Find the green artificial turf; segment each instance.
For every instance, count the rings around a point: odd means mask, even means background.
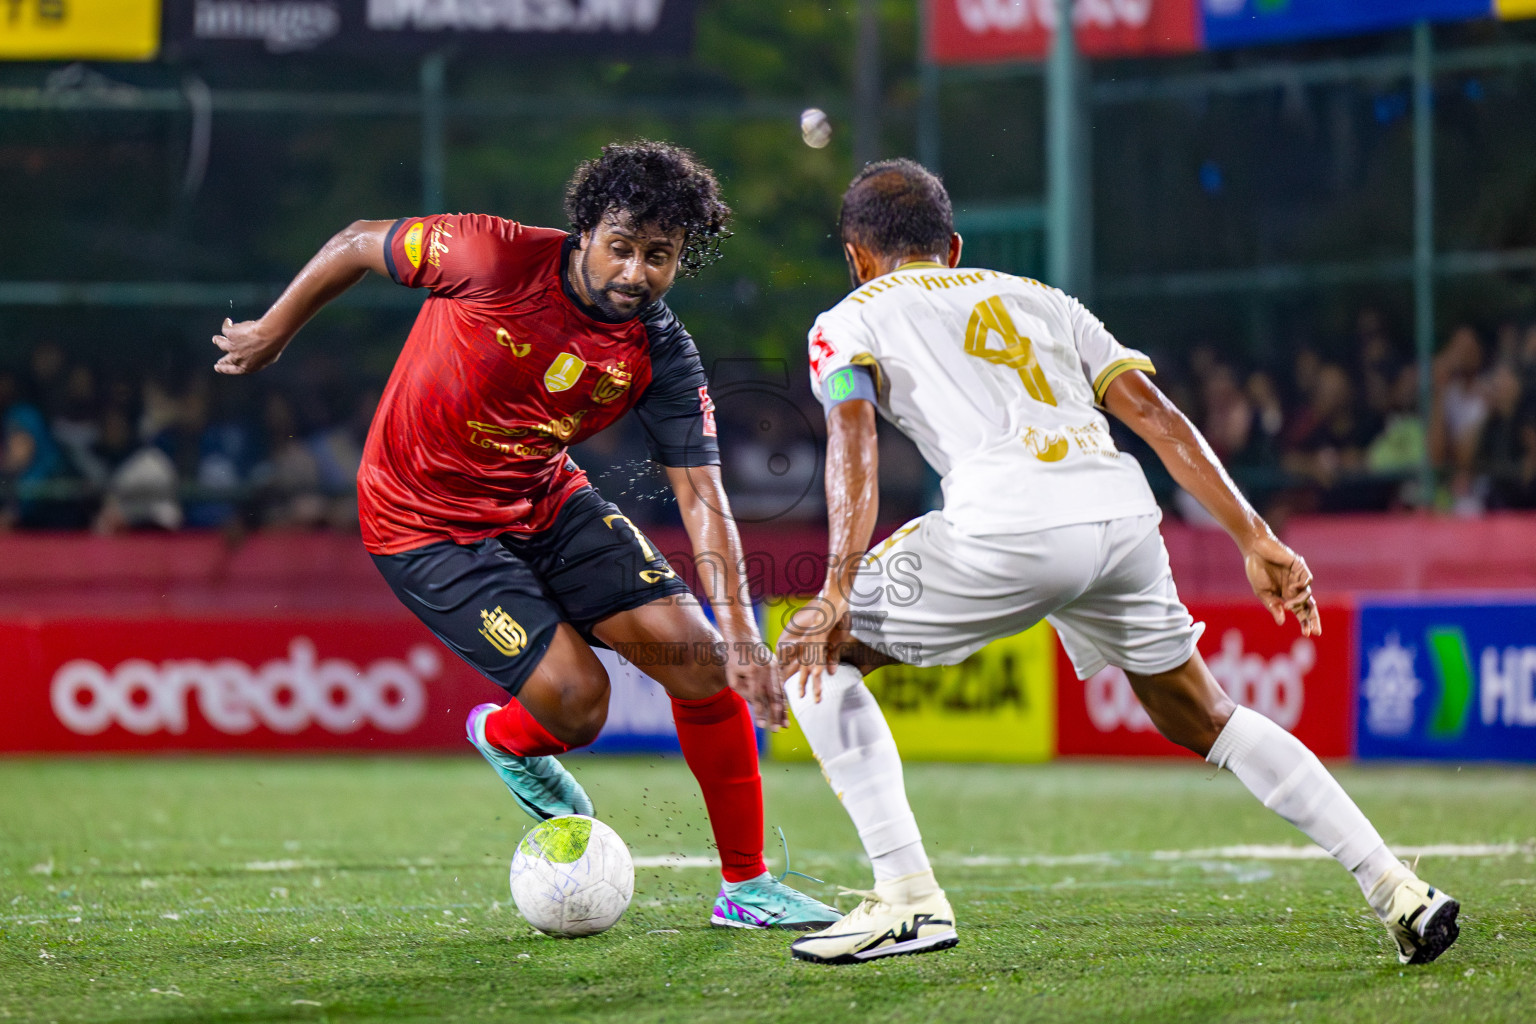
[[[1339,775],[1391,843],[1515,845],[1515,853],[1424,857],[1420,873],[1463,900],[1461,941],[1432,966],[1401,968],[1350,877],[1330,861],[1236,855],[1231,844],[1305,845],[1302,838],[1255,803],[1234,779],[1192,760],[1178,764],[908,765],[912,802],[961,923],[957,950],[852,967],[823,968],[789,960],[786,936],[707,927],[717,876],[707,868],[639,867],[632,909],[608,934],[576,941],[539,937],[510,906],[505,869],[517,839],[529,824],[478,757],[448,758],[0,760],[0,1020],[73,1021],[721,1021],[1249,1021],[1536,1021],[1536,771],[1511,768],[1350,768]],[[573,759],[599,810],[640,856],[708,854],[709,835],[695,787],[679,760]],[[813,765],[764,763],[769,823],[785,826],[796,868],[847,886],[869,885],[854,832]],[[834,885],[803,885],[830,900]],[[769,862],[783,868],[775,839]]]

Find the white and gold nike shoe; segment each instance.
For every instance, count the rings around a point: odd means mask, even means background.
[[[878,883],[875,891],[846,890],[864,898],[860,905],[830,927],[801,937],[791,944],[791,953],[797,959],[826,964],[851,964],[879,958],[937,951],[958,945],[954,914],[943,890],[936,887],[931,871]]]
[[[1391,894],[1386,912],[1378,915],[1397,945],[1400,962],[1404,964],[1420,964],[1432,962],[1455,942],[1459,934],[1457,919],[1460,907],[1457,900],[1423,881],[1405,867],[1388,872],[1377,885],[1377,890],[1384,889]]]

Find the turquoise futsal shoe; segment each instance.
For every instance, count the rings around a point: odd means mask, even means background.
[[[567,815],[595,816],[592,802],[578,781],[552,756],[523,757],[506,753],[492,746],[485,738],[484,721],[486,715],[500,709],[496,704],[480,704],[472,709],[466,721],[467,738],[496,771],[522,809],[536,819],[544,820]]]
[[[710,923],[716,926],[752,929],[816,930],[825,928],[839,921],[843,914],[765,873],[744,883],[723,885],[714,903]]]

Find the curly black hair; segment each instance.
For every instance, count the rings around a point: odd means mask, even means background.
[[[869,164],[855,176],[844,195],[839,220],[839,235],[844,242],[856,242],[882,254],[901,256],[916,254],[938,254],[946,251],[954,228],[951,200],[941,180],[917,162],[903,158]]]
[[[686,237],[680,259],[679,276],[689,277],[721,258],[720,244],[732,234],[726,227],[732,212],[720,197],[720,188],[714,173],[687,149],[646,139],[625,144],[611,144],[603,148],[600,157],[580,164],[566,189],[565,210],[574,232],[584,234],[592,229],[611,211],[627,212],[635,224],[655,224],[665,231],[682,228]]]

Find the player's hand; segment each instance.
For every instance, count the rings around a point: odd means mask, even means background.
[[[1287,610],[1296,616],[1304,636],[1317,636],[1322,632],[1320,616],[1311,588],[1313,577],[1303,558],[1274,537],[1263,537],[1254,542],[1245,553],[1245,570],[1254,592],[1269,610],[1277,625],[1283,625]]]
[[[754,644],[731,644],[727,664],[727,680],[731,688],[747,702],[758,726],[774,732],[787,724],[785,700],[779,665],[765,645],[758,641]]]
[[[225,353],[214,366],[216,372],[235,375],[254,373],[268,366],[277,360],[286,344],[285,340],[269,338],[262,328],[262,321],[245,321],[236,323],[226,317],[222,329],[222,333],[213,337],[211,342]]]
[[[807,603],[790,616],[779,641],[779,658],[784,667],[787,685],[797,685],[799,695],[803,697],[809,690],[817,704],[822,700],[823,677],[837,668],[839,663],[836,652],[835,636],[847,610],[845,603],[821,595]]]

